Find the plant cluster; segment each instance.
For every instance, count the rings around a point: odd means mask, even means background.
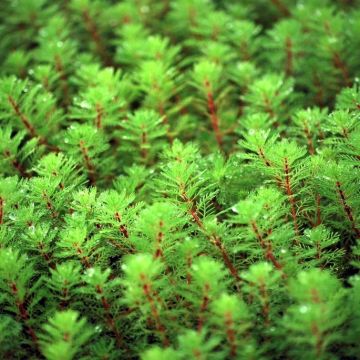
[[[245,0],[236,2],[201,0],[1,0],[0,9],[0,359],[139,359],[145,360],[254,359],[360,359],[360,86],[360,2],[356,0]]]

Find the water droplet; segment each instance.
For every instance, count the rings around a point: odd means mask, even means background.
[[[140,10],[142,13],[148,13],[150,10],[149,6],[145,5],[141,7]]]
[[[90,268],[89,270],[88,268],[87,274],[89,277],[93,277],[95,273],[95,272],[94,268]]]
[[[13,221],[14,221],[18,218],[14,215],[16,214],[11,213],[10,215],[9,213],[9,219]]]
[[[89,103],[86,101],[81,101],[79,105],[81,106],[79,107],[86,109],[90,109],[91,107],[90,103]]]

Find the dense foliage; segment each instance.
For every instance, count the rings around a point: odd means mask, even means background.
[[[360,125],[359,121],[360,97],[360,2],[356,0],[253,0],[231,1],[187,0],[1,0],[0,7],[0,359],[137,359],[150,360],[205,359],[360,359]]]

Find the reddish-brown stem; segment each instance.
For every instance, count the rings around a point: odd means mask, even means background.
[[[12,107],[15,113],[19,118],[29,133],[32,138],[37,137],[37,134],[35,129],[29,120],[21,111],[19,106],[12,96],[8,96],[8,100]]]
[[[249,51],[249,46],[248,42],[244,41],[242,43],[241,41],[240,47],[242,54],[243,60],[246,61],[250,61],[251,59],[251,57]]]
[[[170,343],[168,338],[166,334],[166,330],[165,326],[161,322],[159,313],[155,303],[155,301],[152,295],[151,284],[146,282],[143,286],[143,291],[147,300],[149,303],[151,311],[151,314],[155,322],[156,327],[157,331],[161,334],[163,345],[167,347]],[[142,274],[142,280],[146,279],[146,275]]]
[[[231,274],[236,280],[237,281],[241,281],[241,278],[240,278],[236,269],[231,260],[222,243],[220,238],[218,236],[206,234],[206,235],[211,242],[219,249],[222,256],[225,264],[226,266],[229,270]],[[199,216],[197,212],[197,209],[195,205],[191,199],[189,199],[185,191],[182,192],[182,197],[185,202],[189,204],[191,208],[189,212],[200,229],[204,230],[204,225]]]
[[[192,216],[196,223],[200,228],[203,228],[204,226],[197,213],[197,211],[196,207],[195,207],[190,210],[191,217]]]
[[[344,211],[347,217],[351,224],[353,230],[357,238],[360,238],[360,229],[356,227],[356,225],[352,209],[347,203],[345,192],[343,190],[339,181],[337,181],[336,184],[337,191],[339,195],[341,204]]]
[[[313,77],[313,83],[315,87],[316,88],[318,89],[315,95],[315,102],[318,106],[322,106],[324,102],[324,92],[321,84],[317,74],[315,73]]]
[[[271,118],[274,118],[276,114],[275,113],[271,106],[271,104],[270,100],[266,97],[262,100],[264,100],[264,109],[266,113],[268,113]]]
[[[18,289],[16,283],[15,284],[14,282],[10,284],[11,291],[15,299],[15,301],[19,314],[27,329],[27,331],[31,337],[33,342],[34,343],[36,348],[38,348],[38,341],[37,336],[34,330],[28,322],[30,318],[29,314],[26,308],[24,301],[20,300],[18,296]]]
[[[288,163],[288,160],[285,156],[284,161],[285,182],[285,190],[289,200],[291,209],[291,216],[293,220],[295,233],[297,235],[299,235],[299,229],[297,219],[295,199],[292,190],[290,178],[290,167]]]
[[[50,199],[46,193],[44,191],[43,194],[42,193],[44,200],[45,200],[47,209],[50,211],[51,215],[52,218],[56,218],[58,215],[54,208]]]
[[[265,255],[266,259],[270,260],[274,266],[277,270],[282,270],[283,267],[282,266],[276,259],[272,250],[272,246],[271,242],[267,242],[266,254]]]
[[[204,322],[204,313],[206,310],[210,301],[208,293],[209,293],[210,287],[208,284],[205,284],[204,289],[203,299],[200,308],[200,312],[198,320],[198,326],[197,328],[199,333],[202,330]]]
[[[68,304],[68,301],[69,289],[66,287],[62,289],[62,300],[61,300],[59,305],[62,310],[66,308]],[[68,283],[66,279],[64,282],[65,287],[67,284],[68,286]]]
[[[211,240],[214,244],[219,250],[223,258],[224,262],[230,273],[235,279],[238,282],[242,281],[241,280],[240,275],[239,277],[238,272],[236,269],[229,256],[222,243],[220,238],[217,236],[213,236],[212,235]]]
[[[73,246],[76,250],[77,253],[80,257],[82,262],[86,268],[91,268],[91,264],[90,264],[88,256],[84,255],[83,251],[76,242],[75,244],[74,242]]]
[[[259,231],[259,230],[255,221],[251,221],[251,226],[262,248],[265,248],[266,246],[266,244],[262,236]]]
[[[57,53],[55,56],[55,68],[56,70],[59,74],[64,97],[64,104],[67,105],[69,104],[69,94],[68,81],[64,68],[62,61],[59,55]]]
[[[220,124],[219,118],[217,114],[217,110],[216,105],[214,99],[213,93],[211,90],[210,83],[206,79],[205,84],[205,86],[208,92],[207,93],[207,105],[210,117],[211,123],[215,136],[217,142],[220,149],[222,149],[222,144],[223,142],[221,132],[219,126],[219,122]]]
[[[349,137],[349,133],[347,128],[343,127],[342,129],[342,133],[345,138],[348,139]]]
[[[117,345],[120,347],[123,343],[123,340],[116,325],[116,323],[110,311],[111,306],[109,302],[105,296],[103,294],[103,290],[98,284],[96,287],[96,291],[100,296],[101,294],[101,302],[105,315],[106,321],[109,327],[109,328],[113,333],[115,337]]]
[[[99,103],[96,103],[96,115],[95,124],[98,129],[101,129],[102,127],[103,108],[102,107]]]
[[[23,168],[19,161],[15,158],[10,160],[12,165],[19,173],[21,177],[29,177],[29,175]],[[11,154],[9,150],[5,150],[4,152],[4,156],[9,159],[11,158]]]
[[[148,154],[147,147],[146,149],[147,143],[147,134],[143,126],[143,132],[141,134],[141,143],[140,147],[141,151],[141,155],[144,161],[146,161]]]
[[[87,30],[90,34],[92,39],[95,44],[97,51],[105,65],[110,66],[112,65],[112,62],[103,44],[103,42],[99,33],[96,25],[94,21],[90,15],[88,10],[84,10],[83,12],[83,16]]]
[[[336,68],[341,72],[343,78],[344,84],[344,85],[348,87],[351,86],[351,82],[348,69],[346,65],[342,59],[341,58],[339,53],[338,52],[334,52],[336,53],[333,53],[333,63]]]
[[[96,184],[95,172],[95,168],[92,162],[88,153],[88,150],[83,140],[82,139],[79,143],[80,148],[85,164],[86,168],[88,172],[89,180],[92,186]]]
[[[318,326],[315,322],[313,322],[311,327],[311,331],[314,336],[315,336],[316,340],[316,346],[315,344],[316,350],[316,357],[319,358],[321,357],[322,350],[323,344],[322,334],[321,333]]]
[[[164,109],[164,107],[162,103],[160,103],[159,106],[159,112],[162,117],[163,117],[163,121],[162,121],[164,125],[168,125],[169,123],[168,118]],[[169,126],[167,126],[167,130],[166,128],[167,133],[167,137],[170,144],[172,144],[174,139],[173,138],[172,134],[171,136],[171,131]]]
[[[312,138],[310,131],[306,122],[302,125],[304,125],[304,130],[305,136],[307,140],[308,148],[310,154],[313,155],[315,152],[314,146]]]
[[[312,288],[311,291],[311,301],[317,304],[318,304],[322,301],[321,300],[318,290],[316,288]]]
[[[258,149],[258,154],[264,163],[267,167],[272,167],[272,164],[269,159],[268,160],[264,153],[264,151],[261,147],[259,148]],[[277,176],[275,178],[277,184],[280,188],[282,187],[282,183],[281,179]]]
[[[290,38],[291,37],[287,37],[285,43],[286,55],[285,72],[286,76],[291,76],[293,71],[293,59],[292,42]]]
[[[197,212],[197,209],[193,201],[187,195],[185,191],[182,191],[181,197],[190,207],[189,213],[192,217],[201,230],[202,228],[203,230],[204,226]]]
[[[154,256],[155,260],[157,258],[161,258],[163,255],[162,247],[162,243],[164,235],[162,231],[163,223],[161,220],[159,223],[159,231],[156,236],[156,250]]]
[[[230,356],[232,357],[236,357],[237,353],[237,348],[235,334],[234,325],[232,317],[232,313],[228,312],[226,313],[225,314],[225,322],[226,334],[227,340],[230,346]]]
[[[119,230],[125,238],[129,238],[129,234],[127,228],[125,224],[120,224],[119,229]],[[121,223],[121,216],[119,212],[116,212],[115,215],[115,219],[119,222]]]
[[[259,242],[261,246],[265,251],[265,258],[271,262],[277,270],[282,270],[283,266],[278,262],[273,252],[271,243],[269,240],[265,241],[262,235],[259,230],[257,225],[255,221],[252,221],[251,224],[252,229]]]
[[[51,259],[51,255],[44,251],[44,245],[43,243],[39,243],[38,246],[41,255],[51,269],[55,269],[56,268],[55,264],[52,263]]]
[[[262,310],[263,315],[265,322],[265,326],[269,326],[270,322],[269,313],[270,315],[270,306],[268,297],[268,293],[265,284],[261,284],[259,289],[260,291],[261,297],[262,297],[264,302]]]
[[[264,162],[267,167],[271,167],[271,163],[265,156],[264,152],[262,148],[259,148],[258,151],[258,153],[260,157]]]
[[[271,0],[272,4],[277,8],[282,15],[286,16],[290,16],[290,12],[288,8],[283,4],[281,0]]]

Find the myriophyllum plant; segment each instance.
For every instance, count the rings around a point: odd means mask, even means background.
[[[2,0],[0,10],[0,359],[43,359],[54,360],[99,359],[187,360],[258,359],[315,360],[360,359],[360,192],[360,101],[359,80],[360,18],[359,1],[313,0],[298,2],[287,0],[230,2],[218,0],[67,0]]]

